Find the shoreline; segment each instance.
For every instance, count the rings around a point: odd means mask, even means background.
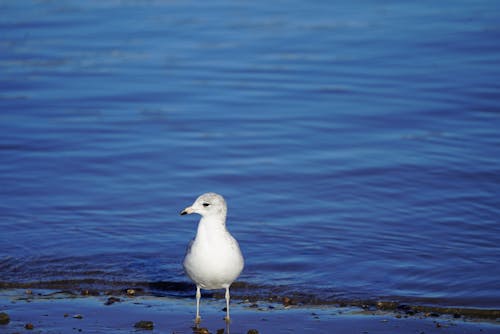
[[[231,287],[231,298],[233,302],[249,301],[255,303],[261,302],[283,304],[287,306],[320,307],[355,307],[370,311],[386,311],[409,315],[420,313],[435,313],[475,319],[495,320],[500,318],[500,307],[495,307],[498,303],[490,305],[484,304],[470,303],[470,298],[466,303],[462,304],[458,301],[443,300],[431,298],[412,298],[401,296],[380,296],[376,298],[329,296],[325,299],[313,294],[302,291],[292,290],[282,287],[259,286],[250,284],[246,282],[237,281]],[[127,290],[133,290],[136,297],[146,296],[194,299],[194,286],[191,282],[176,281],[152,282],[130,281],[113,281],[88,278],[89,279],[28,282],[10,282],[0,281],[0,296],[2,291],[16,291],[21,297],[27,291],[37,291],[47,295],[58,293],[64,293],[71,297],[82,296],[95,296],[116,295],[127,296]],[[202,291],[203,298],[224,299],[224,294],[222,290]]]
[[[214,298],[202,298],[201,311],[202,321],[198,329],[194,325],[195,302],[193,298],[158,297],[149,295],[135,296],[130,290],[128,294],[75,295],[65,291],[25,291],[2,289],[0,293],[0,313],[6,313],[10,319],[9,323],[0,325],[0,333],[19,333],[23,332],[42,333],[130,333],[134,332],[157,333],[208,333],[199,329],[207,329],[209,333],[312,333],[325,332],[356,333],[385,333],[389,332],[406,333],[500,333],[500,323],[497,318],[488,320],[425,312],[410,314],[379,309],[370,310],[359,307],[313,306],[286,305],[286,303],[256,302],[245,300],[232,300],[231,305],[232,323],[227,328],[224,321],[224,301]],[[153,328],[149,330],[133,327],[141,321],[152,322]]]

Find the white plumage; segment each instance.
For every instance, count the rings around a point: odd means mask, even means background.
[[[197,306],[195,322],[200,323],[199,305],[201,297],[201,293],[200,289],[212,290],[213,289],[225,289],[226,307],[226,321],[229,322],[229,306],[230,296],[229,289],[232,284],[240,274],[244,266],[244,260],[237,241],[229,232],[226,227],[227,206],[223,197],[215,193],[206,193],[197,198],[195,202],[189,207],[181,211],[181,215],[196,213],[200,214],[201,218],[199,222],[196,236],[189,244],[183,264],[186,273],[196,285],[197,289],[196,294]]]

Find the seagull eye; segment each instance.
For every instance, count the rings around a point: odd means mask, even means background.
[[[211,204],[207,203],[204,203],[202,205],[205,207],[207,207]]]

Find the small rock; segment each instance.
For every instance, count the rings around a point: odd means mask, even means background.
[[[436,327],[439,328],[443,326],[439,323],[437,322],[436,322]]]
[[[197,328],[195,329],[194,329],[193,333],[198,334],[210,334],[209,330],[206,328]]]
[[[73,316],[73,318],[78,319],[83,319],[83,316],[81,314],[77,314]]]
[[[248,330],[247,334],[259,334],[258,330],[256,329],[252,329]]]
[[[84,289],[86,290],[82,290],[81,293],[82,296],[99,296],[100,292],[96,290],[92,290]]]
[[[10,318],[8,314],[3,312],[1,312],[0,315],[0,325],[5,325],[9,323],[10,322]]]
[[[397,310],[399,310],[407,312],[413,309],[408,305],[404,304],[401,305],[398,305],[397,308]]]
[[[398,307],[398,303],[389,301],[378,301],[376,305],[378,309],[383,310],[393,310],[397,308]]]
[[[107,301],[103,304],[108,306],[114,304],[116,302],[121,302],[121,299],[116,297],[109,297]]]
[[[282,301],[284,306],[286,307],[291,305],[295,305],[296,304],[294,300],[290,298],[285,296]]]
[[[25,294],[30,295],[34,294],[33,293],[32,290],[28,289],[26,291],[25,289]]]
[[[34,325],[32,323],[28,323],[23,327],[26,327],[24,328],[28,330],[32,330],[34,329]]]
[[[142,320],[136,323],[135,323],[134,327],[136,328],[148,330],[152,330],[154,327],[154,325],[152,321],[146,321]]]
[[[127,289],[126,292],[128,296],[135,296],[136,292],[134,289]]]

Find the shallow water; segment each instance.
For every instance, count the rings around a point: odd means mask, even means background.
[[[197,217],[178,217],[178,213],[204,191],[223,193],[229,205],[228,229],[239,239],[247,265],[239,281],[247,285],[240,294],[305,293],[320,301],[386,298],[408,302],[494,308],[500,308],[500,112],[500,7],[497,1],[459,1],[404,3],[384,1],[349,4],[341,2],[233,2],[225,0],[208,4],[168,1],[55,2],[19,1],[0,4],[0,287],[62,282],[79,286],[87,282],[164,282],[167,293],[190,287],[180,265],[188,241],[195,235]]]

